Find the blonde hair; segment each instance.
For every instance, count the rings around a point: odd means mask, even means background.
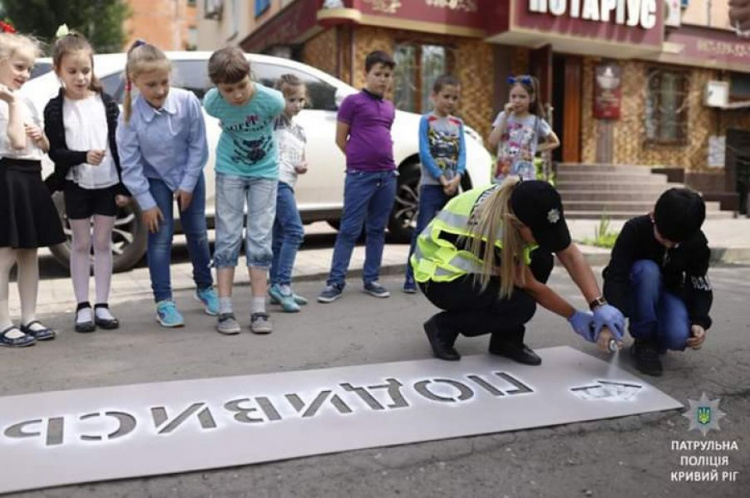
[[[32,61],[41,55],[41,51],[40,46],[37,40],[29,36],[15,33],[0,32],[0,61],[9,59],[19,53],[24,53],[31,56]]]
[[[511,222],[519,221],[511,210],[510,203],[512,193],[521,179],[516,176],[510,176],[497,188],[476,208],[476,212],[472,215],[469,229],[472,234],[470,238],[468,250],[477,258],[483,262],[481,272],[474,275],[475,281],[481,285],[482,290],[486,289],[494,272],[495,264],[495,246],[498,230],[502,229],[502,243],[500,267],[500,298],[512,297],[515,281],[515,269],[519,263],[524,263],[523,259],[524,242],[519,231]],[[519,283],[523,283],[523,274]]]
[[[289,90],[293,88],[304,87],[306,92],[306,86],[303,80],[296,75],[291,73],[285,73],[287,74],[282,74],[276,82],[274,86],[275,90],[279,90],[286,98],[289,94]]]
[[[172,64],[167,58],[163,51],[153,45],[141,42],[135,42],[128,52],[125,71],[126,75],[126,85],[123,106],[123,116],[125,123],[129,123],[129,120],[132,114],[132,81],[137,78],[140,74],[146,73],[161,69],[171,71],[172,69]]]
[[[102,91],[102,86],[99,80],[93,72],[94,68],[93,48],[87,39],[82,35],[76,32],[72,32],[57,39],[53,46],[52,58],[55,71],[59,76],[61,67],[62,59],[67,55],[73,54],[80,51],[88,53],[90,60],[92,72],[89,86],[89,90],[99,93]]]

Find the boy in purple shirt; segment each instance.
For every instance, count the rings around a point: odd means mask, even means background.
[[[395,200],[397,171],[393,157],[393,144],[390,131],[395,115],[395,105],[383,98],[391,83],[395,62],[387,53],[379,51],[369,53],[365,61],[366,78],[365,87],[360,93],[347,97],[342,103],[338,113],[337,122],[336,145],[345,153],[347,165],[342,216],[333,254],[331,268],[325,289],[319,295],[317,300],[322,303],[332,302],[341,296],[345,285],[345,279],[354,246],[364,223],[366,235],[366,253],[363,275],[364,291],[376,297],[385,298],[391,295],[378,281],[384,243],[386,225]]]

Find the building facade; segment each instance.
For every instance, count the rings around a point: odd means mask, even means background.
[[[196,49],[198,41],[197,10],[197,2],[204,0],[126,0],[131,12],[131,16],[125,23],[124,27],[127,39],[126,48],[130,46],[136,39],[144,39],[165,50],[175,51]]]
[[[235,25],[246,21],[247,31],[239,25],[234,38],[246,51],[288,56],[316,66],[359,88],[364,82],[364,55],[377,48],[390,52],[398,62],[392,98],[400,109],[418,112],[429,110],[429,90],[437,75],[450,71],[462,80],[463,92],[460,115],[486,138],[492,121],[508,96],[507,76],[531,73],[540,79],[542,101],[549,103],[550,121],[563,142],[554,159],[563,162],[637,164],[679,173],[677,178],[708,193],[734,189],[734,152],[741,143],[750,143],[750,110],[744,108],[750,97],[750,41],[737,37],[728,25],[726,2],[703,0],[228,0],[204,0],[224,3],[225,17],[228,5],[241,5],[230,17]]]

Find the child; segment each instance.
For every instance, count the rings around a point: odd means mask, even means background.
[[[397,173],[393,155],[393,143],[390,131],[395,115],[395,106],[383,98],[391,83],[395,63],[389,55],[381,51],[376,51],[367,55],[365,62],[365,87],[361,92],[345,98],[338,111],[336,138],[336,144],[346,156],[347,169],[344,190],[344,202],[340,227],[336,241],[327,285],[317,298],[319,302],[330,303],[341,297],[345,284],[345,279],[354,246],[365,223],[366,239],[366,252],[363,276],[365,292],[378,298],[387,298],[390,294],[378,281],[385,236],[385,229],[395,198]]]
[[[414,232],[406,268],[406,274],[403,291],[407,293],[416,293],[416,285],[409,260],[413,252],[418,235],[444,206],[450,198],[456,194],[465,170],[466,153],[463,121],[452,115],[455,111],[460,97],[461,86],[457,78],[445,74],[435,81],[431,97],[434,107],[433,112],[423,115],[420,124],[420,149],[421,175],[418,214],[416,228]]]
[[[147,246],[147,258],[157,311],[156,319],[163,327],[180,327],[184,325],[184,319],[173,301],[170,277],[171,251],[174,228],[173,203],[176,198],[193,268],[193,277],[197,287],[195,297],[203,303],[206,314],[214,315],[218,314],[218,302],[210,270],[210,255],[205,214],[205,187],[203,171],[208,155],[205,126],[200,103],[193,93],[182,89],[170,88],[171,64],[162,51],[152,45],[137,40],[129,51],[126,68],[126,90],[123,111],[117,127],[117,146],[120,154],[123,182],[136,199],[143,213],[143,221],[149,231]],[[132,100],[132,85],[138,89],[139,95]]]
[[[662,367],[658,354],[669,350],[700,349],[712,322],[709,313],[713,297],[707,274],[710,256],[707,240],[700,228],[705,218],[705,204],[698,194],[686,188],[672,188],[661,195],[650,214],[633,218],[626,223],[616,241],[609,266],[604,271],[604,295],[609,302],[622,310],[630,318],[630,332],[635,340],[632,351],[637,369],[644,374],[658,376],[662,374]]]
[[[292,120],[306,104],[306,88],[302,80],[293,74],[283,74],[274,87],[284,95],[286,105],[284,111],[276,120],[274,133],[279,151],[279,179],[276,206],[276,216],[273,232],[273,259],[270,272],[270,284],[269,292],[272,302],[279,303],[285,312],[296,312],[300,310],[300,304],[307,304],[306,299],[293,293],[291,286],[291,275],[298,248],[304,239],[304,231],[300,215],[296,205],[293,189],[298,175],[306,173],[308,166],[305,160],[305,147],[306,139],[303,128]]]
[[[510,100],[494,121],[493,128],[489,138],[489,145],[491,149],[497,148],[497,160],[493,178],[494,183],[499,184],[509,175],[518,175],[525,180],[536,179],[536,170],[533,162],[536,153],[552,150],[560,145],[559,139],[545,120],[544,106],[539,99],[539,82],[534,76],[508,77],[510,85]],[[545,144],[539,145],[540,139],[545,139]]]
[[[98,326],[104,329],[117,329],[120,323],[109,311],[108,302],[112,272],[111,239],[118,207],[129,203],[129,193],[121,181],[121,172],[115,136],[119,111],[117,103],[108,95],[103,93],[101,84],[93,72],[93,49],[84,37],[76,33],[69,33],[57,39],[53,47],[53,67],[63,86],[57,97],[51,99],[45,108],[45,130],[50,142],[50,158],[55,162],[55,172],[45,181],[52,191],[63,190],[66,212],[72,231],[70,267],[74,291],[78,303],[73,328],[78,332],[93,332]],[[93,311],[89,300],[90,253],[92,242],[91,225],[93,220],[94,271],[96,287],[96,303]]]
[[[209,78],[217,86],[206,94],[204,105],[207,113],[220,119],[222,131],[216,153],[216,241],[214,261],[217,271],[220,307],[217,329],[221,334],[238,334],[240,329],[233,312],[231,300],[232,288],[242,237],[244,211],[247,204],[246,255],[251,284],[252,297],[250,313],[250,330],[258,335],[272,333],[272,324],[265,308],[265,298],[267,291],[267,273],[272,261],[272,235],[276,209],[277,187],[279,177],[277,148],[273,133],[274,120],[284,111],[285,101],[281,93],[252,81],[250,77],[250,65],[241,49],[234,47],[227,47],[212,53],[208,65]]]
[[[49,143],[41,127],[40,117],[31,103],[16,93],[28,79],[39,49],[34,40],[18,34],[6,23],[0,33],[0,346],[20,347],[33,345],[38,340],[55,339],[55,331],[37,321],[35,316],[39,274],[37,249],[41,247],[56,245],[65,241],[59,217],[48,191],[41,179],[41,161],[43,153],[49,149]],[[18,262],[17,282],[22,310],[22,326],[16,327],[10,318],[8,301],[10,270]]]

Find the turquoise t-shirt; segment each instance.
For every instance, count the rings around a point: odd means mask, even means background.
[[[279,91],[254,83],[255,93],[249,102],[241,106],[229,104],[224,99],[216,88],[209,89],[202,104],[208,114],[219,119],[222,132],[217,146],[215,172],[234,176],[278,179],[278,154],[274,136],[274,122],[276,117],[281,114],[285,106],[285,100]]]

